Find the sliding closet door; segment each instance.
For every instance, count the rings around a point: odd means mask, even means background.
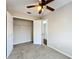
[[[28,42],[32,41],[32,21],[27,21],[20,19],[14,19],[14,44],[16,44]]]

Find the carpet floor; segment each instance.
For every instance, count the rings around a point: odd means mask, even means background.
[[[72,59],[68,57],[50,48],[46,46],[40,45],[35,45],[31,43],[23,43],[25,44],[21,44],[15,45],[13,50],[9,57],[6,59]]]

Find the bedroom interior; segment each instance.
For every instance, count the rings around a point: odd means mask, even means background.
[[[7,59],[72,59],[72,0],[16,0],[18,1],[14,0],[6,0],[7,21]]]

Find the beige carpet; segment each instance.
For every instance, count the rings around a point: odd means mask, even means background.
[[[63,55],[63,54],[60,53],[46,46],[42,46],[41,44],[41,46],[32,44],[33,43],[23,43],[25,44],[21,44],[14,46],[14,48],[11,54],[7,59],[72,59],[68,57]]]

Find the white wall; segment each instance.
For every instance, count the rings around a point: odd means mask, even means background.
[[[28,42],[32,41],[32,21],[24,20],[22,19],[14,18],[14,25],[13,23],[14,27],[14,41],[13,39],[14,42],[12,43],[16,44]]]
[[[50,15],[49,14],[46,18],[48,19],[48,38],[47,43],[49,47],[54,48],[64,54],[71,57],[72,55],[72,3],[70,3],[61,8],[55,11]]]
[[[10,13],[8,11],[7,13],[7,58],[9,56],[12,51],[13,47],[13,19]]]

